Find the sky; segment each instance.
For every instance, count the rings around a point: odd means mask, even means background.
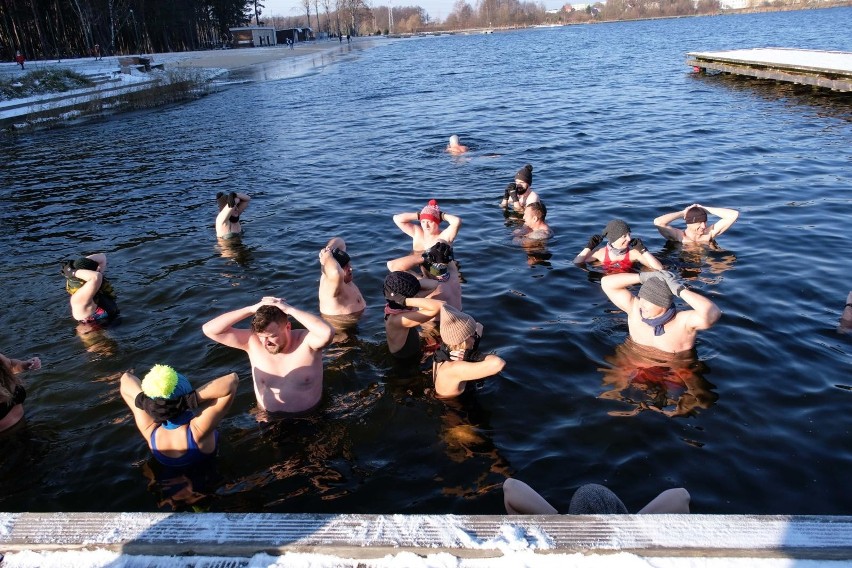
[[[443,20],[449,15],[456,0],[370,0],[369,5],[414,6],[422,6],[432,19]],[[265,7],[262,14],[270,16],[278,15],[285,16],[295,16],[304,14],[301,0],[263,0]],[[563,0],[534,0],[543,1],[547,9],[557,9],[567,2]],[[477,0],[467,0],[474,8]],[[575,0],[575,3],[582,3],[583,0]]]

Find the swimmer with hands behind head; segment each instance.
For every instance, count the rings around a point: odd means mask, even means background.
[[[693,243],[706,244],[714,242],[715,238],[729,229],[738,218],[739,212],[733,209],[703,206],[698,204],[693,204],[682,210],[662,215],[653,220],[658,230],[666,239],[683,243]],[[686,224],[685,230],[670,226],[671,223],[682,218]],[[717,222],[707,227],[708,214],[720,217]]]
[[[250,197],[244,193],[233,192],[226,194],[219,192],[216,197],[219,212],[216,219],[216,233],[218,238],[225,239],[229,239],[237,237],[242,231],[240,220],[240,216],[246,209],[250,201]]]
[[[259,407],[270,412],[300,413],[315,409],[321,401],[323,383],[322,350],[330,344],[334,337],[334,328],[320,317],[298,309],[277,297],[264,297],[260,302],[221,315],[205,323],[202,329],[206,336],[221,344],[246,351],[251,363],[254,387]],[[234,324],[252,316],[251,329],[234,328]],[[289,315],[303,325],[307,329],[292,329]]]
[[[479,344],[484,327],[471,317],[446,304],[440,310],[440,334],[442,345],[434,354],[433,367],[433,377],[436,395],[441,398],[452,398],[463,394],[467,382],[477,380],[496,375],[505,367],[505,360],[493,354],[483,355],[479,350]]]
[[[630,338],[637,344],[654,348],[666,354],[682,353],[693,349],[697,332],[712,327],[721,315],[721,310],[711,301],[698,293],[687,288],[669,271],[615,274],[604,276],[601,281],[603,291],[618,308],[627,313]],[[673,300],[677,296],[690,306],[691,310],[677,311]],[[642,283],[637,297],[629,291],[627,287]]]
[[[235,397],[239,378],[235,372],[222,376],[194,389],[186,378],[167,365],[155,365],[141,382],[130,370],[121,376],[120,391],[123,399],[132,412],[137,427],[157,460],[164,465],[176,467],[190,466],[215,455],[218,447],[218,433],[215,429],[229,409]]]
[[[319,296],[320,314],[327,316],[344,316],[360,314],[364,311],[366,304],[360,291],[353,281],[353,270],[350,257],[346,251],[346,245],[341,237],[333,237],[319,253],[319,261],[321,265],[321,272],[319,288]]]
[[[418,213],[401,213],[393,216],[393,221],[401,230],[412,238],[412,254],[396,259],[388,261],[387,266],[391,272],[405,270],[420,263],[420,255],[439,241],[452,244],[458,233],[462,222],[460,218],[442,211],[439,207],[437,201],[433,199]],[[441,222],[445,222],[449,225],[444,229],[439,229]]]
[[[71,294],[70,303],[73,318],[82,323],[104,323],[120,314],[115,299],[115,294],[110,283],[104,276],[107,266],[106,256],[102,253],[97,253],[72,261],[65,261],[60,272],[66,277],[66,290]]]

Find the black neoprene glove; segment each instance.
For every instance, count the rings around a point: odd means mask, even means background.
[[[593,234],[589,239],[587,246],[590,250],[594,250],[603,241],[603,237],[597,234]]]
[[[636,250],[641,254],[647,252],[647,248],[644,244],[641,239],[637,238],[632,238],[629,242],[630,248]]]
[[[504,199],[514,201],[518,201],[518,196],[516,184],[514,182],[510,182],[507,186],[504,192]]]
[[[161,398],[152,398],[148,396],[142,391],[136,397],[134,402],[136,407],[142,409],[153,418],[156,423],[161,424],[167,421],[172,417],[176,415],[177,406],[180,400],[173,400]]]
[[[191,392],[185,395],[181,396],[178,400],[177,408],[182,411],[189,410],[193,410],[198,408],[199,402],[197,390],[192,390]]]
[[[237,195],[235,192],[231,192],[228,197],[228,206],[232,208],[235,207],[236,203]]]

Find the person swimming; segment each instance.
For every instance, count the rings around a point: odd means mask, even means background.
[[[233,192],[226,194],[221,192],[217,194],[216,199],[219,212],[216,218],[216,233],[218,238],[225,239],[231,239],[236,237],[242,233],[242,229],[240,221],[240,216],[246,209],[251,199],[247,194]]]
[[[631,238],[631,227],[621,219],[614,219],[608,222],[601,235],[592,235],[587,244],[574,259],[574,263],[579,266],[592,262],[600,263],[606,274],[633,272],[633,265],[637,262],[646,267],[655,270],[662,270],[662,265],[648,250],[640,238]],[[607,242],[604,247],[599,248],[605,236]]]
[[[449,139],[449,143],[445,150],[448,153],[456,155],[466,153],[469,149],[468,147],[460,144],[458,135],[452,135]]]

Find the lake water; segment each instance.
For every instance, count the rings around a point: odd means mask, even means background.
[[[592,481],[609,485],[633,511],[667,487],[688,487],[696,513],[848,514],[852,507],[849,490],[852,338],[836,329],[852,280],[843,245],[852,219],[852,97],[729,77],[695,76],[685,64],[686,52],[772,46],[852,51],[852,8],[824,10],[621,23],[381,42],[370,50],[345,47],[307,75],[235,85],[193,102],[55,130],[5,138],[0,153],[4,295],[2,352],[13,357],[40,355],[45,369],[29,375],[25,425],[0,437],[0,508],[9,511],[139,511],[191,509],[160,484],[151,484],[150,455],[118,393],[118,376],[130,366],[143,373],[156,362],[171,363],[197,384],[234,369],[242,377],[237,399],[223,425],[216,471],[195,485],[196,508],[214,511],[492,514],[503,512],[500,485],[507,475],[524,479],[564,511],[575,487]],[[464,399],[447,403],[432,398],[430,374],[398,368],[387,354],[381,311],[385,262],[411,247],[390,217],[397,212],[418,210],[432,197],[465,222],[455,246],[465,279],[464,308],[486,326],[483,347],[508,361],[504,372]],[[200,332],[205,320],[273,293],[317,313],[318,251],[333,234],[346,238],[359,285],[370,305],[355,334],[325,352],[326,403],[318,417],[259,425],[246,355],[210,342]],[[658,258],[718,304],[725,315],[697,341],[698,363],[684,369],[643,371],[623,352],[627,320],[603,296],[597,274],[574,267],[572,257],[613,217],[625,218]],[[61,259],[105,251],[123,315],[122,323],[99,333],[78,335],[59,270]],[[719,241],[720,249],[696,254],[666,244],[653,227],[652,218],[696,202],[741,210],[740,220]],[[525,250],[511,240],[517,221],[505,218],[497,205],[506,184],[524,163],[534,164],[534,187],[546,202],[555,236],[543,250]],[[245,190],[254,198],[245,214],[243,247],[222,252],[214,237],[215,192]],[[474,149],[462,159],[441,151],[452,133]]]

